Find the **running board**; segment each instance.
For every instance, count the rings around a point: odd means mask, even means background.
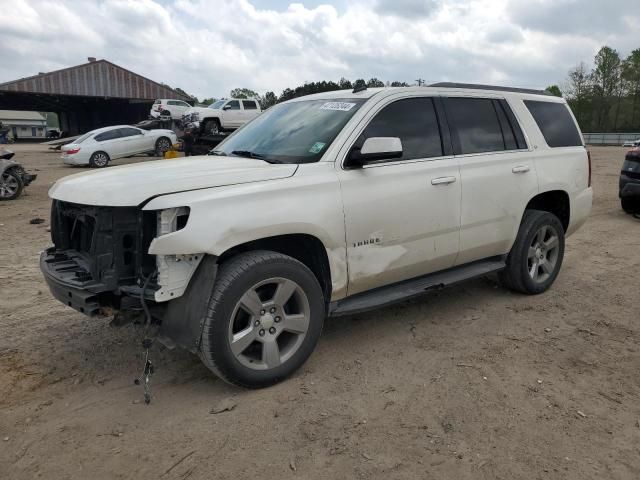
[[[338,316],[358,313],[396,303],[402,301],[470,279],[480,277],[506,268],[505,257],[501,256],[471,263],[382,287],[344,298],[329,305],[329,316]]]

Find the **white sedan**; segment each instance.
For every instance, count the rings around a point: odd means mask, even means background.
[[[170,148],[172,144],[177,142],[177,135],[171,130],[154,129],[149,131],[125,125],[106,127],[88,132],[69,144],[65,145],[61,148],[63,163],[71,165],[89,165],[93,167],[105,167],[112,160],[142,153],[153,153],[159,157]]]

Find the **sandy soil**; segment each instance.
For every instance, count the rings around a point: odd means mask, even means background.
[[[141,367],[138,332],[131,326],[115,328],[106,320],[90,320],[52,299],[37,267],[38,252],[50,243],[47,231],[49,201],[45,193],[53,181],[78,170],[62,166],[58,155],[34,145],[17,145],[17,158],[40,176],[21,199],[0,205],[0,477],[13,479],[104,478],[319,478],[566,479],[640,479],[640,322],[638,311],[640,221],[621,212],[617,196],[617,178],[623,155],[622,148],[593,148],[595,199],[592,215],[585,227],[568,240],[564,267],[552,290],[535,298],[513,294],[497,286],[495,278],[482,279],[414,301],[372,313],[328,321],[319,346],[305,366],[287,382],[262,391],[244,391],[218,381],[191,353],[154,348],[153,404],[144,406],[141,388],[132,384]],[[223,401],[236,407],[215,415],[209,411]],[[47,220],[41,225],[28,224],[36,216]]]

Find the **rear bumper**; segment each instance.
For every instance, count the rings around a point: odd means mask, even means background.
[[[633,178],[625,174],[625,172],[622,172],[620,177],[619,186],[619,198],[632,197],[640,197],[640,178]]]

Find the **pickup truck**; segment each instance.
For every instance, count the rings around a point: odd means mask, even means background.
[[[253,99],[223,99],[215,102],[207,107],[194,107],[187,110],[183,116],[183,123],[193,123],[204,134],[216,135],[229,131],[237,129],[260,114],[262,112],[259,103]]]

